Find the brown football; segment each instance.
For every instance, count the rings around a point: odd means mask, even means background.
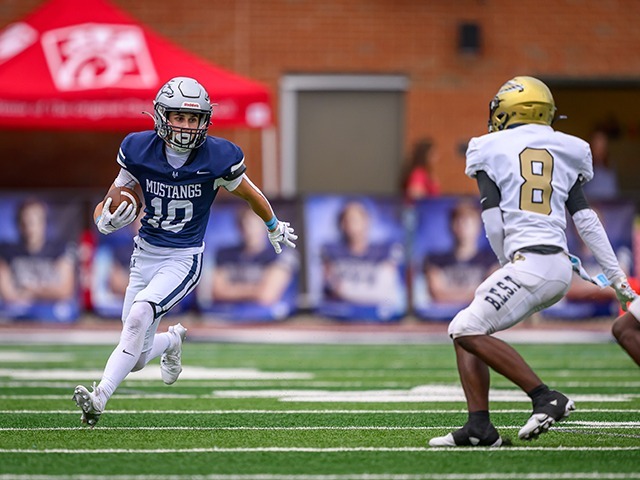
[[[138,215],[142,207],[142,203],[137,193],[132,189],[125,187],[112,187],[104,198],[105,202],[110,197],[113,199],[109,209],[112,214],[120,204],[124,202],[129,203],[133,203],[136,213]]]

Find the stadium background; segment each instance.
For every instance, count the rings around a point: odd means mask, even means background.
[[[167,0],[141,1],[111,0],[113,4],[173,42],[215,64],[267,84],[273,90],[275,121],[279,124],[280,79],[288,73],[375,74],[402,74],[410,80],[406,95],[402,151],[389,162],[400,162],[418,138],[430,136],[438,143],[442,154],[434,169],[446,193],[474,192],[474,184],[460,175],[464,159],[459,148],[471,137],[485,132],[488,101],[505,80],[517,74],[537,75],[548,82],[555,94],[558,106],[570,119],[561,129],[586,136],[593,123],[614,114],[623,125],[625,149],[639,145],[640,31],[636,26],[640,13],[640,3],[628,0],[552,1],[463,0],[453,1],[330,0],[323,2],[299,0],[239,0],[179,3]],[[0,143],[6,159],[0,179],[0,188],[62,187],[100,187],[109,184],[115,171],[113,158],[123,134],[119,133],[83,134],[9,131],[0,133]],[[246,148],[249,167],[257,183],[261,184],[261,138],[259,132],[244,130],[218,132]],[[0,25],[5,27],[45,3],[41,0],[5,0],[0,3]],[[478,25],[478,50],[460,48],[460,28],[464,24]],[[25,165],[48,164],[46,175],[25,175]]]
[[[169,40],[212,63],[268,85],[272,91],[277,140],[281,124],[282,82],[287,75],[395,75],[407,78],[400,128],[401,145],[387,160],[399,170],[415,142],[424,137],[432,137],[441,153],[434,169],[445,195],[475,194],[475,185],[463,175],[464,148],[470,137],[486,133],[487,102],[505,80],[520,73],[538,76],[550,84],[561,112],[570,118],[557,127],[586,138],[595,125],[615,118],[620,133],[611,145],[624,196],[637,201],[640,197],[640,176],[620,174],[633,168],[638,158],[640,124],[640,34],[634,21],[640,12],[640,3],[629,1],[463,1],[404,2],[379,1],[253,1],[203,2],[186,6],[163,0],[134,2],[111,0],[113,4]],[[0,180],[0,190],[56,190],[77,189],[100,193],[112,180],[117,168],[113,157],[125,132],[59,132],[10,129],[0,132],[0,145],[6,155]],[[215,123],[211,133],[227,137],[244,147],[252,179],[264,187],[262,156],[264,138],[258,130],[216,130]],[[24,17],[46,2],[7,0],[0,5],[0,26],[5,26]],[[400,196],[397,178],[385,178]],[[265,188],[268,194],[277,196],[281,186]],[[31,175],[25,166],[36,167],[39,175]],[[294,193],[299,197],[311,193],[299,188]]]

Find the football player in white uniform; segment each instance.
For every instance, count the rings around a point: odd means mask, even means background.
[[[154,102],[154,130],[131,133],[122,142],[117,159],[121,169],[112,186],[133,188],[143,193],[145,208],[131,259],[129,282],[125,296],[122,315],[123,326],[120,341],[108,360],[100,383],[91,392],[80,384],[74,389],[73,399],[82,411],[81,421],[93,427],[99,419],[107,402],[119,385],[130,372],[142,369],[151,359],[161,356],[161,377],[166,384],[174,383],[181,372],[181,352],[186,330],[181,324],[170,326],[168,332],[156,334],[160,319],[196,287],[202,274],[203,239],[212,204],[220,187],[247,201],[253,212],[265,222],[265,231],[276,253],[281,253],[283,245],[294,248],[297,237],[288,223],[277,220],[268,200],[245,174],[244,154],[240,147],[225,139],[207,135],[213,109],[207,91],[194,78],[174,77],[159,90]],[[110,198],[96,205],[94,220],[99,231],[108,234],[133,222],[136,216],[133,206],[124,202],[111,214]]]
[[[532,399],[533,413],[518,433],[519,439],[530,440],[547,431],[552,424],[567,417],[574,408],[574,402],[561,393],[548,388],[518,353],[508,344],[492,336],[494,332],[505,330],[561,299],[569,288],[574,269],[587,277],[577,258],[569,255],[565,234],[567,209],[581,237],[594,254],[606,277],[597,279],[614,287],[623,308],[636,297],[620,267],[600,220],[590,207],[582,191],[582,184],[593,177],[592,159],[589,145],[581,139],[554,130],[551,126],[556,113],[555,103],[549,88],[537,78],[521,76],[504,83],[490,104],[489,133],[470,141],[466,155],[466,174],[477,180],[483,209],[482,216],[489,242],[502,267],[490,275],[476,290],[474,301],[453,318],[448,331],[454,342],[458,369],[468,408],[468,421],[461,429],[429,441],[431,447],[480,446],[498,447],[506,443],[491,423],[489,413],[490,368],[503,375],[523,390]]]

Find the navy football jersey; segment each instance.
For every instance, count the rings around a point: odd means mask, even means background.
[[[118,155],[118,163],[135,177],[141,185],[144,196],[145,210],[138,235],[152,245],[160,247],[181,248],[198,247],[202,245],[212,203],[218,191],[214,186],[216,179],[230,175],[232,167],[243,161],[244,155],[240,147],[229,141],[218,137],[208,136],[205,143],[191,153],[188,160],[182,167],[175,169],[168,163],[165,153],[165,142],[153,131],[130,133],[122,142]]]

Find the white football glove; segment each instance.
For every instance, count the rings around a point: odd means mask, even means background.
[[[98,230],[105,235],[113,232],[129,224],[134,221],[137,215],[133,204],[126,202],[121,203],[113,213],[108,210],[112,202],[112,198],[110,196],[104,203],[102,212],[96,223]]]
[[[616,293],[618,299],[624,312],[628,311],[627,310],[627,304],[634,300],[638,295],[630,286],[626,277],[619,277],[612,282],[612,286]]]
[[[293,243],[293,240],[297,240],[298,236],[294,234],[294,230],[288,222],[277,221],[278,222],[274,230],[268,232],[269,240],[277,254],[281,254],[282,248],[281,243],[282,243],[289,247],[294,248],[297,246]]]

